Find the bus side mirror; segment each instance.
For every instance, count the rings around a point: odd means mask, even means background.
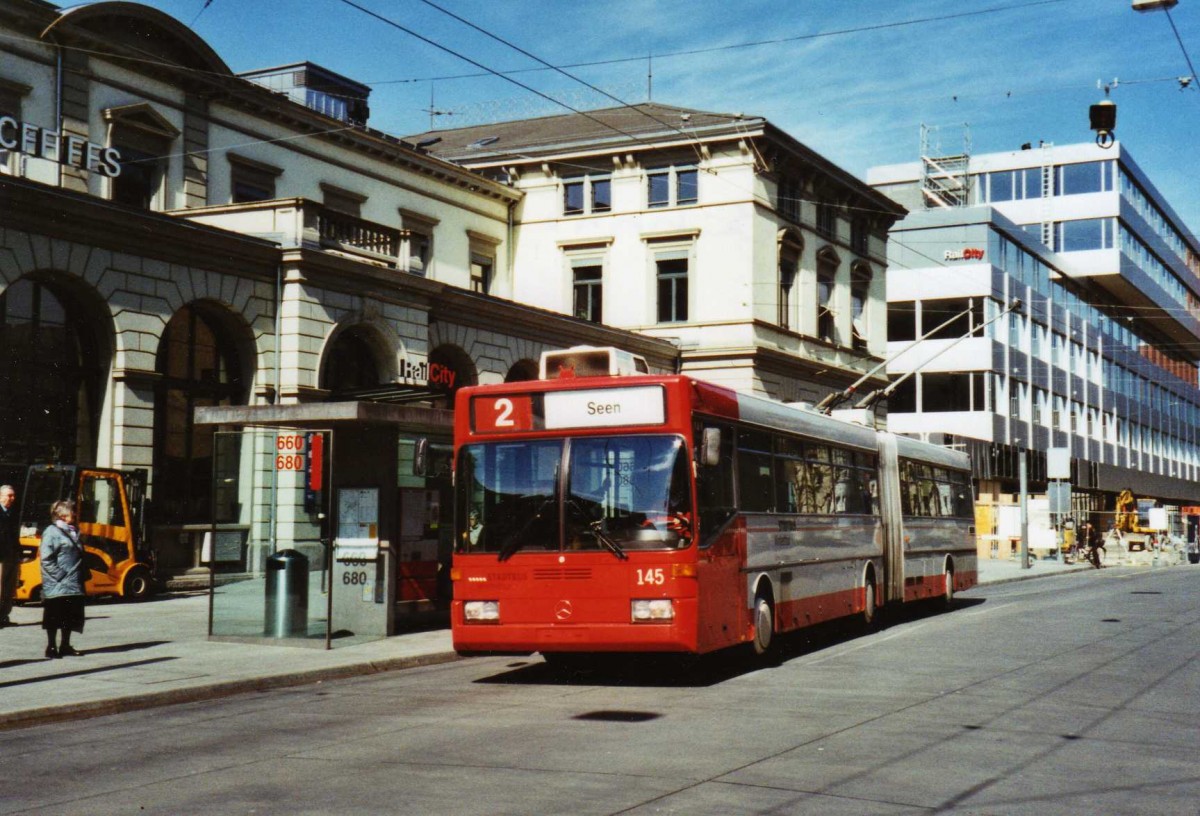
[[[720,464],[721,454],[721,429],[714,427],[705,427],[702,432],[700,463],[704,466],[712,467]]]
[[[429,440],[425,438],[416,439],[414,450],[412,469],[412,475],[419,477],[424,477],[428,475],[429,461]]]

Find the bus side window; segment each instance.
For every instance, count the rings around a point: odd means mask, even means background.
[[[953,515],[960,518],[974,519],[974,499],[971,482],[967,474],[957,471],[951,471],[951,476],[954,504]]]
[[[832,512],[839,514],[856,514],[862,512],[861,489],[858,483],[858,473],[854,468],[854,456],[853,452],[835,447],[832,451],[834,464],[833,471],[833,483]]]
[[[697,467],[697,505],[698,530],[701,547],[711,546],[721,528],[737,513],[734,501],[733,431],[731,427],[722,425],[717,427],[720,433],[718,464],[706,465],[701,461]],[[697,423],[694,430],[694,436],[697,444],[703,444],[706,429],[704,424]],[[709,430],[714,426],[708,425]]]
[[[915,494],[917,490],[917,485],[914,480],[911,461],[901,460],[899,466],[900,493],[902,514],[906,516],[914,515],[915,509]]]
[[[769,434],[755,430],[741,429],[738,434],[737,468],[738,476],[738,501],[742,510],[746,512],[773,512],[775,505],[775,497],[772,454],[772,440]]]

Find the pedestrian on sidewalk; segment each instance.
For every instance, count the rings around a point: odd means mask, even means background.
[[[48,644],[45,653],[46,658],[55,658],[80,654],[70,644],[71,632],[83,632],[85,618],[84,603],[85,598],[84,585],[85,575],[82,544],[75,523],[75,505],[72,500],[55,502],[51,509],[52,523],[43,531],[40,547],[40,561],[42,581],[43,627],[46,632]],[[62,640],[56,645],[56,637],[60,632]]]
[[[1084,526],[1084,538],[1087,548],[1086,556],[1093,566],[1098,569],[1102,567],[1101,552],[1104,548],[1099,530],[1089,522],[1086,522]]]
[[[11,624],[10,617],[14,599],[19,569],[19,511],[15,501],[15,491],[12,485],[0,485],[0,626],[7,626]]]

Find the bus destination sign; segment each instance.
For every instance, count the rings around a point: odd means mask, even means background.
[[[665,422],[664,392],[660,386],[561,391],[545,393],[545,428],[550,429],[575,428],[660,424]]]
[[[661,386],[640,386],[627,388],[575,389],[535,394],[514,394],[474,397],[471,402],[471,423],[473,431],[482,433],[538,431],[552,429],[611,427],[630,425],[657,425],[665,423],[665,396]]]

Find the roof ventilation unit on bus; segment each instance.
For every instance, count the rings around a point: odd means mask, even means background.
[[[576,346],[568,349],[542,352],[539,374],[541,380],[565,378],[605,376],[623,376],[649,373],[647,362],[642,356],[611,347]]]
[[[857,408],[850,408],[846,409],[835,409],[830,412],[830,416],[839,420],[871,428],[876,428],[876,419],[873,410],[866,408],[861,409]]]

